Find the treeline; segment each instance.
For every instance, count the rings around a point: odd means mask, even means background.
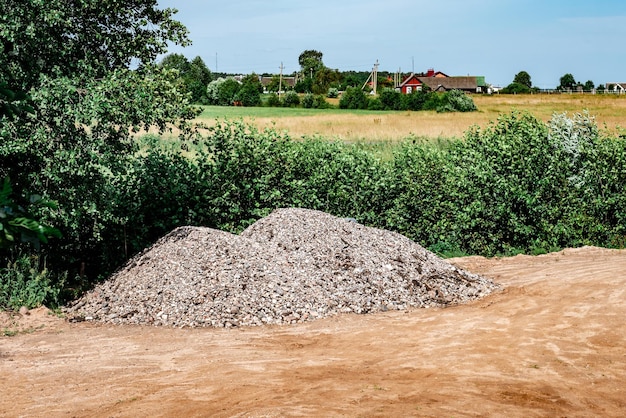
[[[409,110],[413,111],[428,110],[434,110],[438,112],[463,112],[476,111],[477,109],[471,96],[459,90],[453,90],[445,92],[433,92],[427,89],[412,92],[411,94],[403,94],[393,89],[385,89],[377,96],[366,95],[360,88],[348,88],[342,95],[339,102],[339,107],[345,109],[391,110]]]
[[[300,75],[299,81],[292,87],[280,80],[279,76],[274,76],[269,84],[264,87],[259,76],[255,73],[236,77],[232,75],[220,74],[215,78],[199,56],[190,61],[182,54],[172,54],[165,56],[159,65],[161,69],[175,70],[179,79],[178,87],[182,93],[189,95],[191,102],[207,105],[232,106],[261,106],[280,107],[329,108],[334,107],[326,99],[339,97],[339,108],[346,109],[391,110],[435,110],[440,112],[467,111],[475,111],[476,107],[471,97],[458,90],[446,92],[432,92],[428,88],[405,95],[395,89],[389,73],[380,72],[378,83],[381,91],[379,95],[371,95],[369,88],[361,88],[367,80],[369,73],[348,72],[344,73],[326,68],[321,60],[322,52],[309,50],[302,53],[300,59],[303,71]],[[310,73],[310,77],[303,75]]]
[[[335,98],[339,96],[338,107],[342,109],[363,110],[409,110],[413,111],[428,110],[434,110],[440,112],[465,112],[478,110],[471,96],[459,90],[453,90],[445,92],[434,92],[427,89],[415,91],[410,94],[403,94],[393,89],[386,88],[378,95],[367,94],[362,88],[350,87],[341,94],[335,89],[330,89],[326,96]],[[263,88],[256,75],[252,74],[239,81],[231,77],[227,78],[219,78],[209,83],[205,100],[206,104],[226,106],[233,105],[252,106],[287,107],[297,107],[322,109],[335,107],[328,102],[325,95],[309,93],[299,94],[294,90],[289,90],[280,95],[275,93],[263,96]]]
[[[556,115],[548,125],[528,114],[511,113],[484,130],[475,129],[467,133],[464,139],[438,143],[407,141],[397,146],[392,159],[381,159],[376,152],[365,147],[315,139],[292,141],[289,137],[272,130],[260,132],[240,122],[222,122],[195,145],[183,143],[187,151],[164,146],[157,136],[147,136],[121,162],[106,155],[77,156],[72,164],[78,170],[80,166],[100,167],[93,176],[84,171],[80,182],[66,183],[51,195],[62,210],[38,206],[36,216],[62,231],[62,238],[52,238],[39,254],[47,259],[48,287],[63,289],[70,298],[94,281],[103,279],[127,259],[179,225],[201,225],[237,233],[278,207],[306,207],[356,219],[364,224],[399,232],[443,255],[540,253],[566,247],[589,245],[623,247],[626,239],[626,171],[626,139],[601,135],[592,120],[587,115]],[[67,166],[60,163],[48,168],[50,178],[66,175]],[[67,210],[79,202],[84,211]],[[13,265],[13,273],[26,267]]]

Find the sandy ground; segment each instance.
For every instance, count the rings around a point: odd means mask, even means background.
[[[85,323],[70,324],[40,308],[25,316],[2,317],[0,342],[0,416],[57,417],[196,417],[277,417],[288,416],[335,417],[602,417],[626,417],[626,252],[586,247],[537,257],[523,256],[499,259],[471,257],[452,260],[458,265],[493,278],[507,287],[504,291],[466,306],[364,315],[345,315],[296,326],[237,329],[178,329],[105,326]]]

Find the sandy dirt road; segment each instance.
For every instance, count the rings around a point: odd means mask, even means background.
[[[236,329],[179,329],[107,326],[84,323],[70,324],[39,309],[21,318],[4,316],[0,329],[9,330],[20,324],[26,332],[0,337],[0,416],[55,417],[281,417],[285,416],[330,417],[626,417],[626,252],[586,247],[537,257],[523,256],[499,259],[471,257],[452,260],[457,265],[492,278],[506,286],[504,291],[466,306],[364,315],[345,315],[296,326]]]

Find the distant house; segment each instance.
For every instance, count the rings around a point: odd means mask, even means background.
[[[436,72],[432,69],[429,69],[425,76],[412,73],[402,81],[398,88],[401,93],[405,94],[409,94],[413,92],[422,90],[425,86],[434,91],[440,91],[459,90],[471,93],[477,93],[486,92],[486,84],[483,76],[449,76],[442,72]]]
[[[282,84],[283,88],[293,88],[297,82],[297,78],[296,77],[288,76],[282,76]],[[268,85],[272,82],[274,76],[270,77],[266,76],[260,76],[259,78],[261,83],[263,86],[264,90],[266,90]]]
[[[432,77],[445,78],[449,77],[448,75],[440,71],[435,72],[433,68],[427,70],[426,77]]]
[[[421,91],[423,87],[423,82],[419,79],[421,78],[413,73],[406,77],[402,82],[398,87],[398,88],[402,94],[410,94],[416,91]]]
[[[625,94],[626,92],[626,83],[622,82],[612,82],[610,83],[606,83],[606,87],[608,92],[619,94]]]

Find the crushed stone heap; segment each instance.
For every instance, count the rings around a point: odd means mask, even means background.
[[[363,313],[419,307],[439,307],[465,302],[482,297],[499,288],[494,282],[453,266],[409,239],[397,233],[365,226],[348,219],[339,218],[319,211],[289,208],[277,210],[252,225],[239,235],[203,227],[180,227],[163,237],[150,248],[130,260],[124,268],[86,294],[65,310],[69,320],[91,320],[117,324],[130,324],[202,327],[226,327],[297,323],[346,312]]]

